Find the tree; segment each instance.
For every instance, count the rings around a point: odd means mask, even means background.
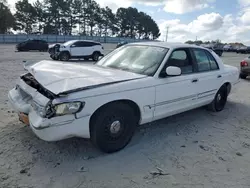
[[[85,18],[86,23],[89,27],[90,29],[90,33],[89,31],[90,36],[93,36],[93,31],[94,25],[95,27],[98,21],[98,17],[100,13],[100,8],[98,4],[93,0],[90,0],[86,3],[88,3],[87,9],[85,9],[85,14],[86,20]]]
[[[129,37],[134,38],[137,36],[138,38],[149,39],[155,39],[159,37],[160,36],[160,32],[158,26],[154,20],[150,16],[143,12],[138,12],[137,8],[128,7],[130,8],[119,8],[117,11],[116,15],[118,22],[118,26],[120,30],[120,34],[119,35],[123,37]]]
[[[15,15],[17,27],[17,29],[22,30],[23,30],[27,33],[32,33],[33,29],[32,30],[33,24],[37,23],[36,22],[36,9],[27,1],[29,0],[19,0],[15,5],[16,11]]]
[[[28,0],[19,0],[16,4],[16,9],[17,11],[15,15],[17,22],[18,29],[24,30],[28,33],[35,31],[43,32],[45,34],[49,34],[70,35],[78,29],[78,33],[83,35],[98,36],[118,36],[135,38],[146,39],[157,39],[160,35],[160,31],[155,21],[150,16],[143,12],[139,12],[136,8],[131,7],[125,8],[119,8],[115,15],[109,7],[101,8],[99,4],[94,0],[36,0],[33,5],[28,2]]]
[[[119,8],[116,13],[116,17],[118,21],[117,24],[118,22],[119,32],[120,30],[119,35],[119,36],[124,37],[125,37],[128,29],[128,25],[127,14],[126,8]]]
[[[105,8],[101,9],[101,14],[103,18],[103,22],[104,32],[105,37],[108,36],[108,32],[110,31],[111,35],[113,35],[119,31],[118,27],[116,25],[117,20],[115,14],[113,14],[112,10],[108,7],[106,6]]]
[[[45,7],[44,3],[42,2],[44,1],[37,0],[33,5],[34,8],[36,12],[36,17],[35,17],[38,27],[38,31],[40,32],[44,32],[44,29],[46,21],[46,15],[44,11]]]
[[[10,10],[8,7],[8,6],[5,0],[0,0],[0,33],[4,34],[5,33],[11,28],[13,28],[15,25],[15,19]]]

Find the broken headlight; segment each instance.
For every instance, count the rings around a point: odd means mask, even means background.
[[[68,103],[63,103],[55,105],[54,104],[54,108],[55,116],[59,116],[71,114],[75,114],[81,111],[85,104],[86,103],[80,102],[70,102]]]

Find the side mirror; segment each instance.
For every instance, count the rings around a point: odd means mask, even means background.
[[[170,76],[177,76],[181,75],[181,69],[178,67],[172,66],[170,66],[166,68],[166,74]]]

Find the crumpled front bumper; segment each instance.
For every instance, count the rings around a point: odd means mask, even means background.
[[[90,116],[87,116],[79,119],[75,119],[73,115],[57,117],[51,119],[41,118],[35,111],[31,110],[29,114],[30,126],[33,132],[41,139],[47,141],[57,141],[73,137],[75,137],[90,138],[89,129],[89,124]]]
[[[29,113],[31,106],[31,104],[29,102],[31,99],[27,97],[26,100],[25,100],[22,95],[21,97],[19,90],[18,92],[18,89],[14,88],[15,89],[10,90],[8,94],[9,104],[10,107],[14,110],[19,113],[20,112],[27,114]]]
[[[18,113],[23,113],[28,115],[29,119],[30,126],[33,132],[41,139],[47,141],[56,141],[66,139],[72,137],[77,137],[90,138],[89,129],[89,124],[90,116],[86,116],[78,119],[73,115],[69,115],[54,117],[50,119],[41,117],[37,111],[33,108],[34,102],[31,96],[26,95],[22,94],[22,91],[17,88],[13,88],[8,94],[9,102],[10,107]]]

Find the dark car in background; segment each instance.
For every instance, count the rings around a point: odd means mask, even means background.
[[[129,43],[125,41],[121,41],[123,42],[118,43],[116,47],[117,48],[118,48],[124,45],[128,44]]]
[[[217,55],[221,57],[223,53],[224,50],[222,48],[216,47],[206,47],[209,49],[213,50]]]
[[[242,79],[246,79],[248,75],[249,76],[250,74],[250,56],[246,58],[240,62],[240,78]]]
[[[235,52],[245,54],[250,53],[250,47],[245,46],[240,48]]]
[[[40,51],[47,51],[48,49],[48,43],[46,41],[37,39],[29,39],[16,45],[16,50],[19,51],[29,51],[33,50]]]

